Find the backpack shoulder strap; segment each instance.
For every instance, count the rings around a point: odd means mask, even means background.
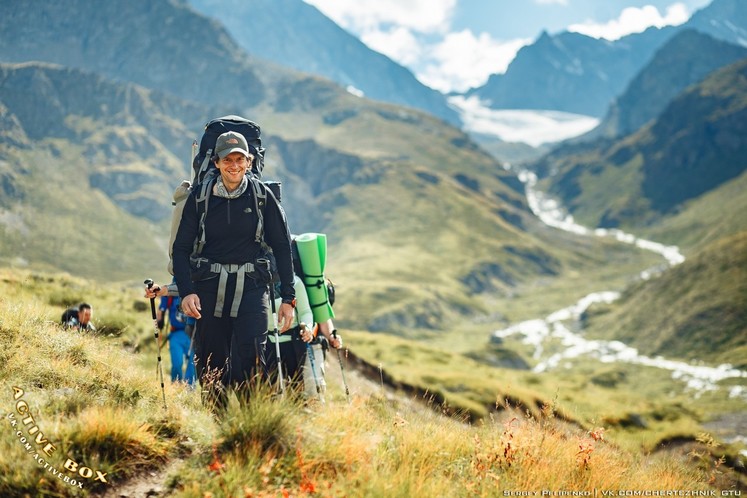
[[[206,154],[199,168],[194,171],[193,183],[199,183],[206,175],[210,167],[212,156],[213,149],[211,148],[206,151]]]
[[[193,249],[193,254],[200,254],[206,242],[206,238],[204,226],[209,204],[208,202],[212,191],[212,187],[215,182],[215,177],[213,177],[204,181],[199,188],[199,191],[196,196],[197,211],[199,218],[199,223],[198,234]]]
[[[257,228],[255,234],[255,242],[262,244],[264,243],[264,226],[263,221],[264,211],[267,200],[266,186],[262,185],[260,180],[253,175],[248,177],[254,195],[253,195],[255,202],[255,210],[257,213],[258,219]]]

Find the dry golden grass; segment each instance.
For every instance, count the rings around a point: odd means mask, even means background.
[[[708,482],[717,470],[707,456],[698,459],[647,456],[618,447],[606,441],[602,430],[587,431],[557,420],[549,407],[535,416],[506,409],[472,425],[447,416],[417,400],[390,393],[376,384],[366,389],[362,379],[349,370],[347,380],[354,394],[349,404],[339,382],[339,366],[333,357],[329,359],[327,402],[305,405],[298,399],[276,397],[267,388],[254,392],[247,406],[234,401],[219,421],[199,405],[199,393],[177,385],[166,385],[167,408],[163,407],[152,353],[129,353],[116,337],[83,335],[62,329],[46,318],[57,312],[42,300],[22,293],[0,298],[0,404],[7,413],[16,411],[13,387],[20,387],[39,428],[59,449],[46,461],[70,479],[77,475],[64,467],[66,458],[106,476],[107,483],[84,478],[85,489],[70,485],[41,465],[23,444],[7,420],[0,431],[0,496],[88,496],[94,491],[115,490],[130,479],[139,480],[144,471],[173,468],[163,480],[171,496],[195,497],[244,496],[257,497],[286,496],[457,497],[502,495],[502,490],[571,491],[607,490],[710,489]]]

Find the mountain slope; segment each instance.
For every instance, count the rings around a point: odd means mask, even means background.
[[[684,202],[697,197],[740,175],[747,167],[747,142],[745,138],[747,118],[747,60],[743,60],[718,71],[680,95],[648,126],[636,133],[614,141],[604,140],[560,147],[533,165],[540,171],[555,173],[547,181],[552,193],[561,198],[577,219],[590,226],[615,227],[643,227],[664,215],[674,214]]]
[[[586,334],[592,337],[613,338],[638,348],[643,354],[730,363],[741,369],[747,367],[747,268],[747,230],[721,239],[710,244],[680,265],[653,280],[642,282],[628,290],[620,301],[603,310],[594,311],[588,316]]]
[[[14,29],[6,17],[1,21],[15,36],[3,39],[2,58],[44,59],[81,66],[88,72],[66,68],[8,66],[4,92],[9,121],[19,123],[18,132],[8,134],[6,145],[17,135],[38,133],[57,141],[57,148],[66,152],[57,169],[83,186],[93,197],[105,192],[119,207],[147,215],[168,204],[172,189],[186,174],[186,159],[193,138],[199,138],[199,126],[212,117],[231,112],[247,115],[261,124],[268,148],[266,177],[283,180],[285,205],[293,232],[318,231],[328,233],[338,281],[366,306],[339,305],[352,324],[396,323],[385,317],[415,303],[423,309],[413,315],[421,325],[433,316],[454,317],[477,305],[464,297],[461,281],[508,243],[531,259],[543,244],[520,227],[535,225],[516,180],[460,131],[424,113],[356,97],[327,81],[290,71],[258,71],[262,78],[245,80],[259,67],[227,38],[204,43],[196,55],[183,49],[194,36],[183,26],[212,25],[206,19],[181,6],[163,1],[140,5],[150,16],[122,16],[130,6],[107,1],[96,13],[97,23],[88,29],[88,20],[80,16],[81,3],[46,10],[33,2],[16,5],[11,19],[19,23],[39,7],[46,13],[33,27]],[[155,79],[146,71],[134,71],[130,53],[147,53],[150,66],[168,62],[173,69],[166,79]],[[131,240],[165,240],[164,222],[130,231]],[[31,191],[11,179],[4,183],[17,190],[9,220],[25,209]],[[219,75],[224,93],[204,91],[211,85],[187,85],[211,74]],[[131,52],[125,51],[124,39],[113,35],[109,46],[103,33],[114,27],[132,37]],[[133,113],[128,106],[135,95],[145,95],[143,105],[131,105],[133,109],[154,107],[153,113]],[[386,296],[392,278],[403,286],[399,300],[393,301]],[[466,213],[482,231],[469,231],[454,213]],[[93,206],[86,205],[73,212],[79,219],[99,215]],[[45,219],[54,219],[60,200],[50,198]],[[258,91],[239,96],[234,90],[246,82]],[[432,254],[428,249],[434,237],[441,242],[444,251]],[[229,67],[240,58],[237,72],[216,72],[212,67]],[[71,35],[81,32],[97,44],[82,43]],[[19,156],[12,162],[23,161],[39,175],[38,165]],[[101,267],[90,268],[84,274],[102,276]],[[54,245],[65,244],[53,231],[49,236]],[[412,254],[422,254],[419,264],[411,267]],[[28,240],[38,240],[45,232],[31,232]],[[130,271],[141,272],[142,265],[128,263]],[[126,79],[148,87],[129,88]],[[437,287],[422,287],[426,280],[436,281]],[[84,266],[85,254],[80,253],[77,268]],[[13,245],[7,253],[11,259],[19,247]],[[151,128],[164,129],[163,134],[151,133]],[[217,52],[207,60],[204,50]],[[160,264],[166,266],[164,247]],[[54,256],[43,260],[55,264]],[[110,218],[105,225],[118,225]]]
[[[587,136],[622,136],[635,131],[662,111],[670,101],[689,85],[699,82],[711,72],[747,56],[747,48],[720,41],[689,28],[675,35],[657,51],[652,60],[634,78],[623,93],[614,101],[602,123],[596,129],[591,131]]]
[[[688,22],[676,27],[651,28],[641,33],[632,34],[615,41],[599,40],[573,33],[564,32],[553,35],[544,33],[532,44],[521,49],[504,74],[493,75],[483,86],[470,90],[466,95],[477,95],[495,109],[551,109],[594,116],[602,118],[615,97],[619,95],[662,45],[678,32],[690,28],[703,31],[713,37],[734,44],[745,46],[747,26],[747,3],[740,0],[714,0],[711,4],[696,12]]]
[[[678,207],[677,213],[667,217],[661,223],[641,228],[641,233],[648,238],[678,245],[687,251],[697,251],[721,238],[728,237],[747,229],[747,219],[743,214],[747,209],[747,172],[743,172],[741,175],[706,193]]]
[[[686,25],[710,36],[736,45],[747,46],[747,10],[741,0],[714,0],[710,5],[695,12]]]
[[[28,57],[84,66],[85,73],[68,66],[54,74],[40,75],[71,94],[65,97],[52,91],[24,92],[23,84],[2,89],[12,93],[14,110],[6,119],[20,124],[20,130],[59,128],[53,135],[57,149],[69,151],[57,169],[83,187],[84,195],[98,196],[114,182],[120,195],[111,196],[121,210],[168,203],[174,186],[184,177],[192,138],[199,138],[199,127],[210,118],[233,112],[260,122],[268,149],[264,178],[283,181],[283,203],[293,232],[317,231],[329,234],[329,274],[340,287],[339,326],[405,334],[434,333],[461,327],[465,318],[492,312],[497,296],[510,301],[522,284],[530,287],[523,302],[547,312],[555,299],[568,300],[567,287],[579,294],[592,285],[581,274],[616,280],[630,267],[643,264],[647,255],[598,240],[580,243],[545,227],[528,210],[521,183],[459,130],[424,112],[354,96],[328,80],[281,68],[273,70],[245,54],[218,25],[181,4],[162,0],[138,4],[148,15],[122,16],[133,6],[123,0],[102,3],[92,26],[82,14],[83,2],[69,2],[67,10],[33,2],[14,4],[13,20],[20,21],[42,11],[33,27],[15,28],[5,17],[1,20],[15,35],[2,43],[0,58]],[[164,107],[154,106],[154,113],[124,120],[140,126],[122,130],[118,111],[124,104],[105,105],[108,95],[144,94]],[[166,268],[166,220],[130,231],[130,241],[163,244],[158,267]],[[172,70],[160,80],[145,71],[129,71],[136,62],[129,53],[146,54],[149,65],[167,64]],[[8,218],[15,221],[34,194],[30,185],[19,189]],[[98,92],[91,105],[60,106],[70,114],[34,112],[63,100],[72,103],[86,101],[87,92]],[[136,162],[157,150],[173,174],[151,175],[152,162]],[[194,44],[192,26],[214,27],[215,38],[204,38],[193,54],[184,49]],[[87,253],[112,251],[107,240],[91,237],[88,249],[75,252],[83,264]],[[119,270],[138,274],[154,261],[134,258]],[[105,174],[99,175],[83,151],[100,149],[116,159],[94,156]],[[99,216],[95,206],[85,205],[70,214],[79,218]],[[530,292],[554,286],[555,297],[537,302]],[[61,264],[51,255],[31,259],[30,264]],[[47,237],[51,246],[65,245],[65,239],[54,231]],[[59,198],[46,205],[45,219],[53,219]],[[90,267],[85,275],[110,278],[100,267]],[[173,134],[150,134],[151,122],[156,128],[173,127]],[[72,83],[82,77],[98,82],[96,88]],[[97,40],[96,46],[80,43],[80,34]],[[31,232],[26,240],[40,240],[46,232]],[[133,47],[126,47],[118,32],[126,32]],[[106,29],[118,29],[107,46]],[[39,163],[22,159],[39,175]],[[7,257],[14,258],[19,248],[9,247]],[[512,302],[510,312],[527,312]],[[58,81],[68,70],[71,82]],[[117,227],[115,219],[108,218],[105,225]],[[565,275],[573,283],[557,284]],[[17,133],[7,136],[9,147]],[[138,89],[119,89],[136,83]],[[237,92],[247,80],[246,92]],[[210,86],[216,77],[221,86]],[[178,102],[190,102],[183,110]]]
[[[531,45],[521,48],[505,73],[492,75],[484,86],[468,91],[467,96],[477,96],[494,109],[549,109],[586,115],[602,117],[612,99],[623,90],[630,77],[638,71],[654,51],[654,47],[669,34],[666,30],[649,30],[637,36],[630,35],[616,42],[595,39],[581,34],[565,32],[552,36],[545,32]]]
[[[205,112],[198,107],[133,85],[118,84],[79,70],[38,63],[0,64],[0,107],[4,121],[10,125],[0,137],[0,184],[3,194],[0,204],[0,254],[4,262],[46,268],[55,268],[82,275],[101,275],[112,280],[131,278],[134,272],[144,275],[163,272],[163,258],[167,237],[163,223],[172,212],[167,187],[186,173],[184,165],[165,144],[177,144],[183,136],[190,136],[182,122],[192,122]]]
[[[248,53],[300,71],[316,74],[332,80],[346,88],[350,87],[370,98],[424,110],[454,125],[459,125],[458,113],[447,104],[445,96],[419,82],[411,72],[380,53],[373,51],[356,38],[338,26],[312,6],[300,0],[188,0],[191,6],[206,16],[218,18],[234,38]],[[226,10],[230,10],[231,16],[222,15]]]
[[[190,9],[172,2],[137,0],[126,2],[102,2],[94,8],[84,0],[65,2],[47,2],[40,0],[18,3],[11,0],[3,0],[0,5],[5,14],[0,21],[0,60],[7,62],[46,61],[93,71],[112,79],[132,82],[149,88],[165,90],[186,100],[214,103],[230,100],[240,103],[264,98],[266,92],[245,55],[235,50],[228,35],[220,25],[195,15]],[[176,29],[185,34],[180,36],[159,36]],[[152,39],[158,36],[158,46],[153,46]]]

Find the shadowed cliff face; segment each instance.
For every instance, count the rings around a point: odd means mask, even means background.
[[[669,106],[650,129],[654,139],[651,144],[642,148],[645,155],[643,192],[651,201],[653,208],[661,212],[669,212],[687,200],[694,198],[740,175],[747,167],[747,97],[747,58],[740,62],[715,73],[701,84],[686,92]]]
[[[700,81],[712,72],[747,56],[747,47],[735,45],[715,39],[710,36],[688,28],[680,32],[664,44],[653,56],[650,62],[635,76],[622,94],[617,97],[604,120],[590,135],[621,136],[634,132],[659,115],[673,99],[687,87]]]

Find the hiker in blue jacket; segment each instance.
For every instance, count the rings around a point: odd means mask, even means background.
[[[190,385],[195,383],[195,368],[193,358],[192,339],[187,329],[188,322],[193,319],[184,315],[180,307],[180,298],[173,296],[163,296],[160,301],[159,309],[157,311],[157,322],[159,329],[163,330],[165,319],[165,314],[168,310],[170,332],[167,337],[171,361],[171,382],[184,381]]]
[[[197,198],[202,190],[195,187],[187,200],[172,249],[174,272],[184,314],[197,320],[194,342],[198,376],[203,392],[203,400],[210,408],[224,408],[227,401],[226,387],[230,384],[244,386],[266,374],[265,350],[267,341],[268,285],[272,277],[263,242],[270,247],[274,255],[280,280],[280,294],[282,302],[278,310],[279,329],[284,332],[290,325],[294,315],[295,297],[290,239],[286,218],[279,203],[264,184],[246,175],[254,156],[242,134],[227,131],[217,138],[213,160],[219,173],[210,188],[208,200],[200,205]],[[201,235],[205,238],[198,258],[190,258]],[[231,342],[234,335],[238,346],[231,352]],[[238,368],[229,367],[237,362]]]

